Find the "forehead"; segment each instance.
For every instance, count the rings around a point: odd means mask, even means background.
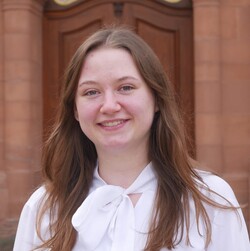
[[[126,61],[124,60],[131,61],[132,64],[134,64],[134,61],[129,51],[125,49],[121,48],[115,48],[103,46],[101,47],[99,47],[88,52],[84,60],[83,64],[85,65],[90,62],[95,61],[95,63],[99,62],[103,63],[104,62],[110,62],[111,60],[122,61]]]
[[[109,75],[121,77],[120,75],[123,74],[128,75],[126,74],[131,74],[137,76],[141,76],[132,56],[127,50],[119,48],[102,47],[93,50],[88,53],[83,63],[81,71],[81,78],[90,76],[105,75]]]

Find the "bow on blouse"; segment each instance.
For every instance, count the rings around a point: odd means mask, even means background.
[[[128,195],[131,194],[142,194],[148,190],[155,191],[156,181],[151,165],[149,164],[142,172],[133,184],[127,189],[118,186],[108,185],[104,185],[98,188],[88,196],[73,216],[72,221],[73,226],[77,230],[82,249],[90,251],[95,250],[100,244],[105,236],[110,239],[111,245],[109,250],[113,251],[122,250],[127,251],[134,250],[135,234],[137,230],[135,224],[135,213],[133,205]]]

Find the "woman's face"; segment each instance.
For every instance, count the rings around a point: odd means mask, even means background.
[[[75,102],[76,106],[75,111],[75,118],[79,121],[81,128],[84,133],[95,145],[98,153],[101,151],[116,151],[128,149],[138,149],[138,147],[148,147],[150,131],[156,109],[155,100],[152,92],[142,78],[131,56],[126,50],[110,48],[99,48],[89,53],[86,58],[82,68],[76,94]]]

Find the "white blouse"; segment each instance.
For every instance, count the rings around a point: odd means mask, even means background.
[[[148,164],[130,187],[126,189],[118,186],[108,185],[101,178],[98,173],[98,169],[95,170],[93,183],[89,195],[72,217],[72,224],[77,232],[77,241],[72,251],[143,251],[147,240],[147,234],[154,204],[157,187],[157,181],[152,164]],[[233,210],[224,210],[205,205],[208,214],[212,225],[212,241],[206,249],[204,236],[199,234],[196,223],[194,202],[190,199],[190,229],[189,236],[191,244],[187,247],[185,237],[174,250],[181,251],[250,251],[249,237],[244,219],[240,209],[238,210],[239,216]],[[19,223],[14,246],[14,251],[30,251],[42,243],[37,235],[36,228],[36,216],[41,200],[45,193],[45,188],[42,187],[35,191],[25,205],[22,211]],[[233,205],[238,206],[238,203],[232,190],[228,184],[222,179],[216,176],[202,171],[198,171],[204,181],[210,188],[230,201]],[[44,239],[49,238],[49,215],[45,215],[43,219],[41,232]],[[225,204],[225,200],[214,194],[210,194],[205,190],[201,188],[199,189],[215,201]],[[142,194],[134,207],[131,201],[128,194]],[[204,226],[201,220],[199,226],[200,234],[204,233]],[[166,251],[169,249],[164,248],[160,251]]]

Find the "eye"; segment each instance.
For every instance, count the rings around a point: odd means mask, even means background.
[[[99,94],[100,93],[96,90],[89,90],[85,92],[84,95],[87,96],[94,96]]]
[[[134,87],[130,85],[125,85],[121,87],[120,90],[126,92],[130,91],[134,89]]]

